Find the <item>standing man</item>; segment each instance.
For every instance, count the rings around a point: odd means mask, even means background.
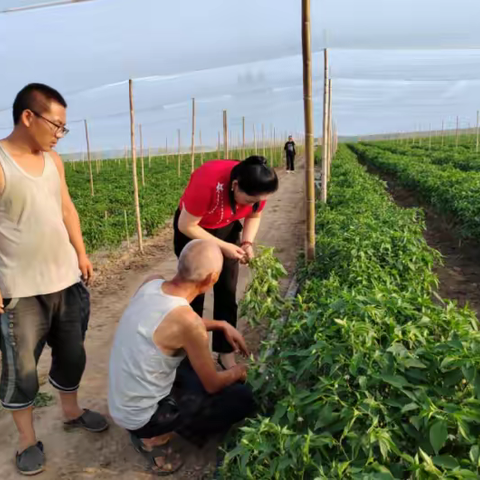
[[[14,129],[8,137],[0,141],[0,343],[2,358],[2,371],[0,383],[0,400],[5,409],[10,410],[19,433],[19,447],[16,457],[16,465],[19,472],[28,476],[43,471],[45,463],[43,444],[37,440],[33,424],[33,404],[39,388],[37,364],[46,342],[52,348],[52,362],[48,380],[59,392],[66,427],[81,427],[94,432],[101,432],[109,427],[103,415],[78,407],[77,392],[86,362],[84,341],[89,315],[89,294],[80,277],[88,284],[93,274],[92,265],[86,254],[78,215],[68,192],[62,160],[52,149],[68,132],[66,125],[66,102],[59,92],[43,84],[29,84],[18,93],[13,106]]]
[[[294,143],[293,138],[291,135],[288,137],[288,141],[285,144],[284,149],[286,153],[287,168],[287,172],[291,172],[293,173],[295,171],[294,164],[295,157],[296,153],[295,146],[295,141]]]

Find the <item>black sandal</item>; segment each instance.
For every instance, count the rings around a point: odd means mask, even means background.
[[[28,476],[36,475],[44,471],[45,467],[45,461],[44,448],[42,442],[38,441],[36,445],[33,445],[24,450],[20,453],[16,452],[16,467],[19,473]]]
[[[168,462],[168,458],[176,454],[169,445],[170,441],[161,446],[156,446],[150,451],[146,450],[141,439],[130,433],[130,438],[135,450],[143,456],[149,462],[149,471],[154,474],[162,477],[171,475],[179,471],[183,466],[185,462],[178,458],[179,462],[175,467],[172,462]],[[156,457],[162,457],[165,461],[163,465],[159,466],[156,462]],[[168,465],[172,468],[165,469]]]

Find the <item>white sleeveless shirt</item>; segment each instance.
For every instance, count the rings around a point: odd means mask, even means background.
[[[190,305],[185,298],[165,294],[162,290],[163,280],[154,280],[143,285],[131,300],[120,321],[116,332],[110,358],[108,403],[111,416],[117,425],[130,430],[135,430],[145,426],[156,411],[158,402],[170,394],[176,375],[176,370],[186,355],[183,351],[176,356],[168,356],[157,347],[153,339],[154,332],[168,314],[177,307]]]
[[[3,192],[0,191],[0,292],[4,298],[21,298],[58,292],[78,282],[80,275],[77,256],[71,243],[63,220],[60,177],[56,166],[49,153],[44,153],[44,171],[38,178],[30,175],[15,162],[4,148],[0,144],[0,162],[5,182]]]

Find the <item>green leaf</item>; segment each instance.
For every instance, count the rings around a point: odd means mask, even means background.
[[[477,371],[474,382],[474,387],[475,393],[478,399],[480,399],[480,376]]]
[[[404,363],[406,367],[411,368],[416,368],[423,369],[427,368],[427,366],[419,360],[414,358],[410,358],[412,359],[407,359]]]
[[[429,436],[431,445],[436,453],[438,453],[444,445],[447,439],[448,435],[447,423],[441,419],[434,422],[430,428]]]
[[[404,377],[397,375],[384,375],[379,379],[384,379],[382,380],[386,382],[395,387],[401,389],[403,388],[411,385]]]
[[[443,455],[439,456],[436,456],[432,458],[433,463],[437,466],[449,469],[453,469],[458,467],[460,466],[458,462],[453,456],[449,455]]]
[[[419,447],[419,452],[425,463],[429,466],[434,467],[433,462],[430,456],[426,453],[420,448]]]
[[[338,414],[334,414],[331,406],[330,405],[326,405],[320,411],[318,417],[318,419],[315,425],[315,429],[322,428],[330,424],[337,419],[338,419]]]
[[[480,452],[479,446],[478,445],[474,445],[470,450],[469,455],[470,458],[475,467],[479,466]]]
[[[390,446],[387,440],[383,439],[384,438],[379,438],[378,440],[380,449],[382,456],[385,460],[388,458],[388,454],[390,450]]]
[[[401,412],[404,413],[421,408],[417,404],[412,402],[406,405],[402,408]]]
[[[280,419],[284,416],[287,410],[288,406],[284,404],[278,404],[275,410],[275,412],[272,418],[272,422],[274,423],[278,423]]]

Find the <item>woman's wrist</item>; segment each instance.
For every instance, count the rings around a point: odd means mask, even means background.
[[[241,247],[248,246],[252,246],[253,248],[253,242],[249,241],[242,241],[241,243]]]

